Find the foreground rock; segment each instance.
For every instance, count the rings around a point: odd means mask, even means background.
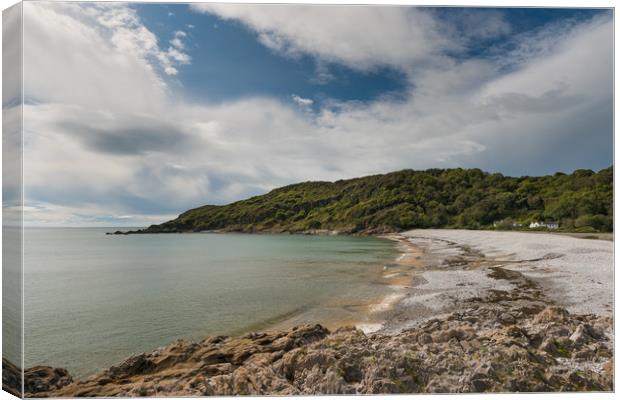
[[[26,397],[59,396],[163,396],[332,394],[425,393],[470,392],[613,391],[612,319],[588,315],[572,315],[562,308],[542,305],[535,299],[505,299],[510,293],[497,298],[492,306],[486,298],[466,309],[441,319],[432,319],[415,328],[393,335],[367,335],[354,328],[343,328],[331,333],[319,325],[307,325],[280,332],[248,334],[239,338],[209,337],[198,343],[179,341],[150,353],[133,356],[122,363],[83,381],[72,382],[64,370],[36,367],[26,371]]]
[[[53,391],[65,387],[74,381],[66,369],[41,366],[36,366],[25,370],[24,381],[24,390],[26,394],[45,393]],[[3,358],[2,363],[2,373],[3,389],[16,396],[20,397],[22,383],[20,369],[9,361]]]

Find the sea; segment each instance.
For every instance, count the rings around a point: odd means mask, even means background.
[[[120,228],[25,228],[24,240],[24,366],[46,365],[65,368],[75,377],[82,378],[118,363],[134,354],[153,351],[178,339],[198,341],[209,335],[235,335],[285,326],[289,323],[322,323],[328,326],[364,322],[368,317],[368,304],[388,294],[390,289],[380,278],[384,266],[398,257],[397,245],[390,240],[368,237],[212,233],[117,235],[104,234]]]

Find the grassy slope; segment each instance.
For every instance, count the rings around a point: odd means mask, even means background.
[[[512,178],[501,175],[485,173],[478,169],[436,169],[421,171],[406,170],[385,174],[332,182],[305,182],[276,189],[266,194],[222,206],[208,205],[187,211],[174,220],[158,225],[154,225],[141,232],[179,232],[213,230],[252,232],[299,232],[321,229],[337,230],[348,233],[369,233],[417,228],[444,227],[478,229],[492,226],[494,221],[505,220],[509,228],[513,221],[527,223],[532,220],[552,219],[560,222],[563,230],[588,232],[613,230],[613,168],[609,167],[596,173],[589,170],[578,170],[569,175],[559,173],[552,176]]]

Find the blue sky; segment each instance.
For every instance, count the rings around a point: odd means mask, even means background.
[[[178,77],[184,95],[191,99],[213,102],[229,101],[248,96],[259,96],[263,95],[284,99],[295,93],[304,98],[312,98],[318,101],[330,99],[369,101],[381,96],[397,96],[405,91],[409,83],[402,72],[391,68],[379,68],[375,71],[360,72],[339,64],[326,65],[332,78],[324,83],[317,75],[317,60],[310,56],[303,54],[295,58],[281,56],[258,42],[255,33],[243,26],[240,22],[224,20],[215,15],[194,13],[185,4],[135,5],[146,27],[161,37],[168,37],[180,30],[188,34],[187,44],[188,52],[192,54],[192,63],[184,67]]]
[[[612,93],[613,16],[611,10],[522,8],[451,8],[312,6],[288,5],[67,3],[37,2],[24,6],[25,32],[25,169],[27,221],[35,225],[109,225],[142,226],[168,219],[189,208],[205,204],[222,204],[265,192],[282,185],[309,180],[334,180],[404,169],[472,167],[508,175],[540,175],[583,168],[598,170],[613,164]]]

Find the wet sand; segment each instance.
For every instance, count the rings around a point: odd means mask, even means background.
[[[368,333],[379,331],[384,327],[392,309],[406,296],[407,292],[415,285],[418,278],[414,271],[421,270],[422,266],[423,248],[415,245],[405,238],[398,235],[388,235],[381,238],[396,241],[399,254],[395,259],[383,265],[378,265],[375,273],[368,274],[369,286],[378,285],[387,288],[382,295],[353,299],[346,296],[342,298],[335,298],[320,304],[287,315],[256,328],[283,329],[289,329],[300,324],[311,323],[319,323],[329,329],[334,330],[346,326],[354,326]]]

